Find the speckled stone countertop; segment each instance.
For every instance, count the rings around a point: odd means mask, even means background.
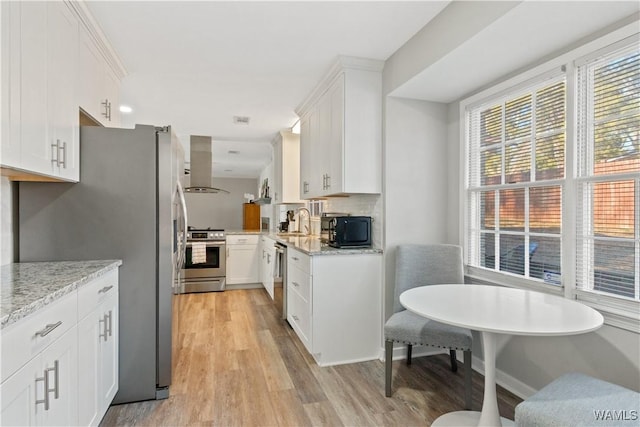
[[[311,256],[322,255],[348,255],[371,254],[381,254],[383,253],[382,249],[374,248],[354,248],[350,249],[344,248],[334,248],[322,242],[318,236],[306,236],[308,235],[294,236],[280,235],[276,233],[268,233],[266,236],[279,242],[287,246],[298,250]]]
[[[298,250],[309,255],[346,255],[369,254],[383,254],[382,249],[374,248],[355,248],[351,249],[343,248],[334,248],[322,242],[319,236],[303,235],[296,236],[284,235],[278,233],[270,232],[235,230],[225,230],[226,235],[264,235],[287,246]]]
[[[17,263],[0,266],[0,330],[49,304],[94,279],[116,268],[123,263],[119,260],[98,260],[94,261],[33,262]]]

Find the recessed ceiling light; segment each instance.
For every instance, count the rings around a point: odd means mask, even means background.
[[[235,116],[233,117],[233,121],[235,124],[239,124],[248,125],[250,120],[250,117],[246,116]]]
[[[133,112],[132,107],[125,105],[120,105],[119,110],[122,114],[123,113],[127,114]]]

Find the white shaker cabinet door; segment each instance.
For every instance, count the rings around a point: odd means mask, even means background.
[[[59,2],[48,2],[47,6],[48,10],[48,73],[49,77],[48,92],[48,103],[49,145],[56,148],[52,155],[55,161],[53,174],[72,181],[79,181],[79,146],[78,103],[76,87],[78,78],[78,22],[66,4]]]
[[[78,394],[77,390],[78,378],[78,346],[76,325],[53,343],[43,352],[41,357],[42,363],[41,367],[43,374],[48,376],[49,390],[45,399],[49,398],[49,409],[42,412],[42,426],[73,426],[78,424]],[[43,406],[39,406],[37,410],[41,410]]]
[[[78,382],[79,400],[78,406],[79,410],[79,425],[88,426],[97,426],[101,418],[100,411],[100,405],[98,393],[99,369],[99,355],[101,344],[100,334],[102,327],[99,321],[99,314],[98,310],[94,310],[78,323],[78,327],[79,349],[78,348],[79,360],[78,368],[79,374]]]
[[[0,413],[0,425],[7,426],[37,425],[36,418],[36,414],[45,410],[43,404],[38,404],[39,408],[36,407],[36,399],[43,399],[44,388],[44,384],[36,379],[42,376],[39,369],[41,361],[39,356],[33,359],[7,379],[0,386],[0,400],[1,404]]]
[[[118,293],[114,292],[103,302],[99,310],[103,321],[103,326],[106,330],[100,342],[101,346],[99,354],[99,382],[98,397],[101,404],[101,417],[105,414],[109,406],[113,400],[118,389],[118,381],[119,369],[118,360],[119,326]]]
[[[26,170],[50,175],[54,172],[51,160],[52,148],[49,142],[47,120],[48,107],[47,100],[47,48],[48,44],[47,21],[47,4],[42,2],[19,2],[20,12],[20,63],[21,69],[20,82],[20,168]]]
[[[259,275],[261,260],[258,255],[262,253],[258,251],[258,245],[228,245],[227,249],[226,280],[228,285],[237,284],[257,283],[259,280]]]

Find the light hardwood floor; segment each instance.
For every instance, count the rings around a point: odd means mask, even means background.
[[[449,370],[448,355],[415,358],[409,367],[402,361],[393,362],[393,398],[384,397],[384,367],[382,361],[375,361],[321,368],[313,360],[288,324],[280,319],[277,308],[263,289],[225,291],[221,293],[188,294],[176,296],[179,311],[178,356],[175,361],[170,399],[112,406],[102,421],[101,426],[345,426],[393,426],[430,425],[434,419],[446,412],[463,409],[463,388],[464,368],[461,363],[456,374]],[[521,399],[498,387],[500,415],[513,419],[513,409]],[[483,377],[474,371],[473,380],[474,409],[479,410],[482,402]]]

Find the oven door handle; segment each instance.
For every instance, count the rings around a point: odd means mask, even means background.
[[[197,243],[201,242],[206,244],[206,246],[223,246],[227,243],[224,241],[206,241],[198,240],[194,240],[192,241],[187,241],[186,243],[186,247],[191,247],[193,242]]]

